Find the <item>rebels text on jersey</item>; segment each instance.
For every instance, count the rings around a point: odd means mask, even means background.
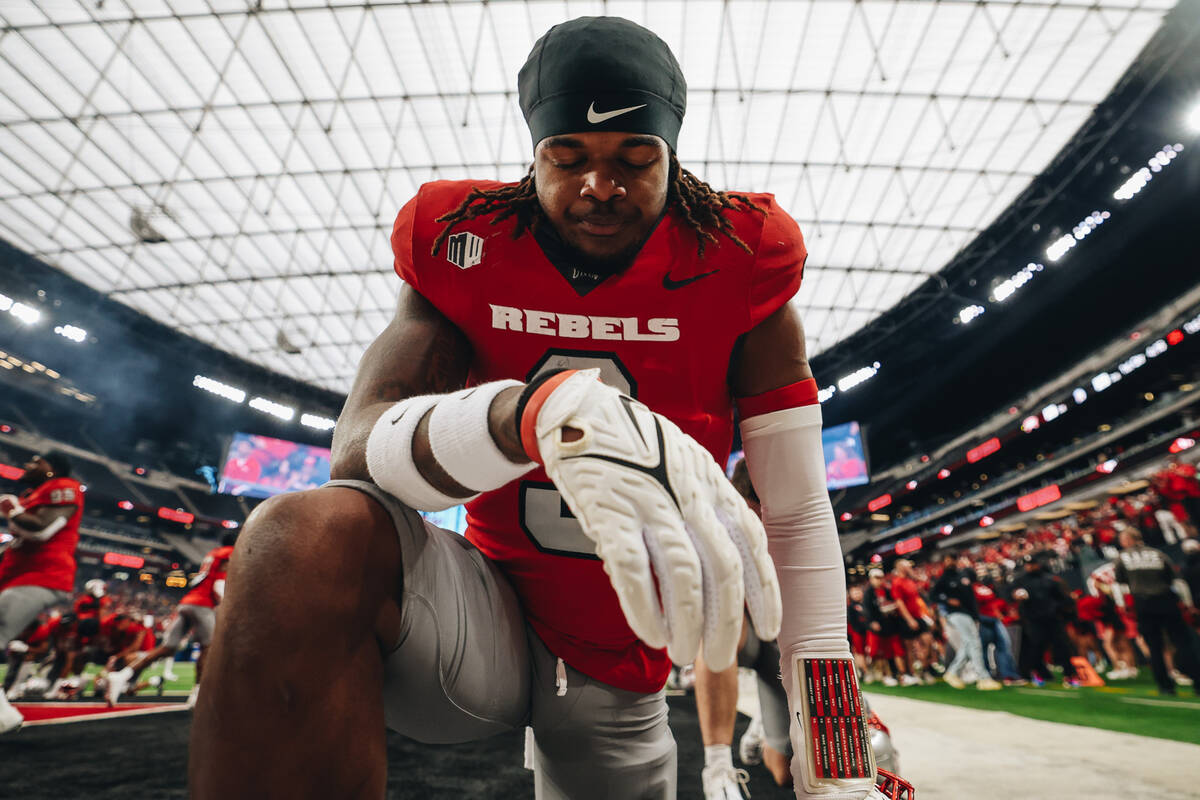
[[[64,526],[44,542],[17,539],[0,558],[0,590],[15,586],[32,585],[54,590],[71,591],[74,585],[76,569],[75,552],[79,537],[79,527],[83,511],[83,492],[79,482],[70,478],[53,478],[20,495],[20,503],[28,512],[46,506],[73,506],[74,510]]]
[[[202,562],[201,569],[191,581],[189,590],[180,601],[180,605],[193,605],[213,608],[220,603],[214,589],[216,582],[225,579],[229,560],[234,550],[233,546],[221,546],[210,551]]]
[[[661,220],[627,271],[585,286],[569,279],[582,270],[550,261],[530,232],[513,239],[514,219],[491,225],[491,215],[460,223],[435,257],[431,245],[444,225],[435,219],[457,207],[473,188],[490,189],[502,185],[494,182],[437,182],[424,185],[398,215],[392,236],[396,272],[463,332],[474,350],[467,385],[508,378],[528,381],[543,369],[599,367],[603,381],[620,388],[671,419],[724,465],[733,435],[732,399],[726,378],[737,339],[789,300],[799,287],[806,253],[799,227],[768,195],[748,195],[766,214],[747,209],[725,212],[750,254],[722,235],[699,259],[695,234],[673,210]],[[629,628],[594,548],[541,469],[469,503],[467,537],[505,571],[520,597],[531,625],[552,652],[585,674],[624,689],[649,693],[662,687],[671,666],[667,655],[642,644]]]

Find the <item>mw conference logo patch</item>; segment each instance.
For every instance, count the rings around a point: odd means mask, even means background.
[[[464,232],[449,236],[447,243],[447,260],[461,269],[467,269],[479,264],[482,258],[483,242],[482,238],[472,233]]]

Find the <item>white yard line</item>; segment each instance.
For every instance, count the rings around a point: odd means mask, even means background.
[[[1076,693],[1048,691],[1040,689],[1031,689],[1017,688],[1012,691],[1023,694],[1032,695],[1045,698],[1046,697],[1061,699],[1079,699],[1080,695]]]
[[[1122,697],[1118,698],[1121,702],[1153,706],[1177,707],[1195,709],[1200,716],[1200,704],[1181,701],[1161,700],[1150,698],[1128,698]],[[1200,719],[1198,719],[1196,724],[1200,724]]]
[[[899,751],[902,775],[915,783],[919,800],[1066,800],[1073,797],[1094,800],[1200,800],[1195,768],[1200,762],[1200,746],[1074,725],[1030,719],[1003,712],[981,710],[867,692],[871,704],[886,724]]]

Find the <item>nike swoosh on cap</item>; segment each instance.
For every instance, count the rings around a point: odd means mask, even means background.
[[[721,270],[717,269],[688,278],[677,280],[671,278],[669,272],[664,274],[662,284],[665,290],[673,290],[681,288],[689,284],[712,275]]]
[[[598,124],[621,115],[637,110],[647,105],[643,104],[605,112],[597,112],[594,107],[594,101],[587,111],[587,119],[590,124]]]

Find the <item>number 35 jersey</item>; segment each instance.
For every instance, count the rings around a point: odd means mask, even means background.
[[[799,287],[806,253],[798,225],[767,195],[747,195],[764,213],[745,208],[725,212],[748,253],[722,234],[698,258],[696,234],[674,209],[665,214],[627,271],[599,280],[557,256],[554,264],[529,231],[514,239],[513,217],[492,225],[494,214],[459,223],[435,255],[430,251],[444,224],[435,220],[458,207],[473,188],[488,190],[504,185],[493,182],[437,182],[424,185],[398,215],[392,236],[396,272],[464,333],[474,350],[467,385],[507,378],[526,380],[552,367],[599,368],[604,381],[625,391],[667,417],[704,446],[721,465],[728,458],[733,434],[733,405],[726,377],[737,339],[789,300]],[[539,470],[475,500],[467,506],[467,537],[507,575],[522,602],[531,626],[553,653],[588,676],[629,691],[652,692],[662,688],[671,666],[665,652],[644,645],[630,629],[593,546],[543,471]]]

